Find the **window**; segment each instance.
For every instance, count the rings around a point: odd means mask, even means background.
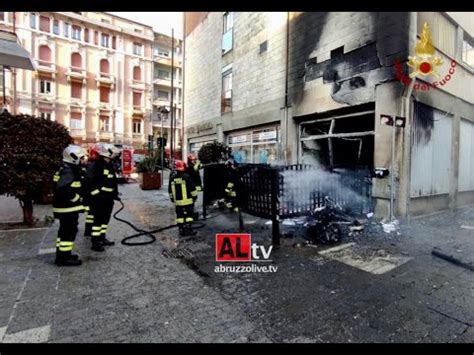
[[[134,32],[138,33],[142,33],[142,30],[138,29],[136,29],[135,27]]]
[[[141,107],[142,99],[142,94],[138,92],[133,92],[133,106],[139,108]]]
[[[109,35],[105,34],[102,34],[101,39],[101,46],[103,47],[107,47],[108,49],[109,45]]]
[[[72,53],[71,58],[71,66],[74,68],[82,69],[82,58],[80,54],[78,53]]]
[[[227,53],[228,52],[232,49],[233,41],[233,12],[225,12],[223,18],[223,29],[222,48],[223,54]]]
[[[465,31],[464,33],[462,51],[462,60],[472,68],[474,68],[474,39],[468,35]]]
[[[71,82],[71,98],[81,99],[82,97],[82,83],[78,82]]]
[[[112,48],[115,49],[116,49],[116,36],[112,36]]]
[[[268,41],[265,41],[261,43],[259,49],[259,53],[261,54],[267,51],[268,45]]]
[[[98,31],[95,31],[94,36],[94,44],[97,45],[98,45],[99,41],[99,35]]]
[[[77,26],[72,26],[72,38],[76,40],[81,40],[81,27]]]
[[[59,35],[60,33],[59,25],[59,21],[58,20],[54,20],[53,25],[53,32],[55,35]]]
[[[166,57],[170,57],[170,51],[168,49],[164,49],[159,47],[155,47],[154,50],[154,55],[159,56]]]
[[[108,60],[104,59],[103,58],[100,62],[100,73],[103,74],[109,74],[109,64]]]
[[[141,68],[139,66],[135,66],[133,69],[133,80],[137,81],[141,81]]]
[[[110,130],[110,118],[107,116],[100,116],[99,125],[99,127],[100,131],[107,132],[111,131]]]
[[[64,35],[65,37],[69,37],[69,23],[64,23]]]
[[[168,101],[169,99],[169,95],[170,93],[168,91],[164,91],[158,90],[157,95],[158,98],[164,100]]]
[[[100,102],[105,103],[109,103],[110,89],[109,87],[101,86],[100,89]]]
[[[36,15],[34,13],[30,13],[30,27],[35,29],[36,27]]]
[[[110,21],[107,19],[101,19],[101,22],[110,24]]]
[[[50,18],[45,16],[40,16],[40,31],[47,32],[49,33],[50,31]]]
[[[40,117],[44,119],[51,120],[51,112],[46,112],[42,111],[44,112],[40,112]]]
[[[48,46],[44,45],[43,45],[39,47],[39,57],[40,61],[47,62],[51,62],[51,50]]]
[[[73,129],[83,129],[82,122],[82,117],[81,113],[77,112],[72,112],[70,116],[70,128]]]
[[[138,43],[133,43],[133,54],[142,56],[142,44]]]
[[[89,43],[89,30],[86,28],[84,31],[84,41],[87,43]]]
[[[223,71],[222,76],[222,99],[221,112],[224,113],[231,112],[232,110],[232,67],[228,68],[227,66]]]
[[[5,12],[0,12],[0,21],[5,21]]]
[[[140,120],[133,120],[133,133],[137,134],[141,134],[142,132],[141,128],[142,124],[142,121]]]
[[[51,92],[51,82],[46,80],[40,80],[40,84],[39,87],[40,89],[40,93],[45,94],[50,94]]]
[[[157,72],[157,74],[158,78],[163,79],[169,79],[170,77],[170,72],[166,70],[161,70],[160,68]]]

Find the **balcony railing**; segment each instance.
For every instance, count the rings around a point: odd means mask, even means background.
[[[56,64],[53,62],[48,61],[39,59],[38,61],[37,59],[37,70],[39,71],[51,73],[55,73],[56,71]]]
[[[157,55],[153,55],[155,56],[153,58],[156,63],[167,66],[171,67],[172,63],[171,56],[169,57]],[[182,65],[181,59],[175,57],[174,60],[174,67],[181,67]]]
[[[86,130],[83,128],[70,128],[70,135],[74,137],[85,137],[86,135]]]
[[[145,83],[141,80],[137,80],[133,79],[132,82],[132,84],[130,86],[135,89],[142,90],[146,89],[145,88]]]
[[[68,77],[73,77],[83,79],[87,78],[86,77],[86,73],[87,73],[85,68],[82,68],[70,66],[67,70],[66,75],[70,76]]]
[[[109,73],[99,72],[96,77],[98,84],[103,84],[114,85],[115,83],[115,76]]]

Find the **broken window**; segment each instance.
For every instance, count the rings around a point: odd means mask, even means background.
[[[305,122],[301,123],[301,133],[302,153],[303,163],[318,164],[331,168],[340,168],[357,169],[363,166],[372,169],[373,165],[375,119],[373,110],[337,115]]]

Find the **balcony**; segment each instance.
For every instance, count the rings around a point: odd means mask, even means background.
[[[112,110],[112,106],[111,106],[110,102],[100,102],[99,105],[99,110],[107,111],[111,111]]]
[[[132,135],[133,141],[138,142],[136,141],[141,142],[145,142],[145,135],[142,133],[133,133]]]
[[[38,93],[36,96],[37,101],[41,102],[45,102],[52,103],[54,102],[56,98],[54,94],[50,92],[48,93]]]
[[[114,87],[115,83],[116,80],[114,75],[107,73],[99,72],[96,77],[97,83],[98,86],[103,85]]]
[[[70,128],[70,134],[72,137],[76,137],[85,138],[86,136],[86,130],[83,128]]]
[[[100,131],[96,133],[99,139],[109,140],[112,141],[114,137],[114,133],[111,131]]]
[[[153,105],[158,106],[168,106],[170,105],[170,101],[168,99],[156,97],[153,101]]]
[[[145,83],[143,81],[139,80],[132,80],[132,84],[129,86],[133,89],[140,90],[145,90]]]
[[[85,82],[87,75],[86,69],[71,66],[69,67],[68,67],[66,72],[67,80],[70,81],[72,80],[70,79],[76,79],[82,82],[82,83],[86,83]]]
[[[40,72],[47,73],[55,75],[56,71],[56,65],[55,63],[43,60],[37,60],[37,71]]]
[[[153,59],[155,63],[161,64],[162,65],[171,67],[172,63],[171,57],[162,56],[158,55],[154,55]],[[178,58],[174,58],[174,67],[181,67],[182,65],[182,63],[180,59]]]
[[[170,78],[159,77],[155,77],[157,78],[154,78],[153,82],[155,85],[159,85],[169,87],[171,87],[171,82]],[[174,86],[174,83],[173,84]]]
[[[131,116],[135,116],[142,117],[145,115],[145,108],[143,106],[139,105],[134,105],[131,111]]]

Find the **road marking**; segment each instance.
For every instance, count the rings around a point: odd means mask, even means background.
[[[346,244],[342,244],[342,245],[327,249],[324,250],[318,253],[319,254],[324,255],[340,251],[341,250],[351,247],[355,245],[355,243],[348,243]]]
[[[6,232],[10,232],[27,231],[25,232],[31,231],[47,229],[49,229],[49,227],[42,227],[38,228],[34,228],[16,229],[10,229],[0,230],[1,233]]]
[[[2,342],[7,328],[7,326],[3,327],[0,327],[0,343]]]
[[[51,254],[56,252],[56,248],[47,248],[45,249],[40,249],[38,253],[38,255]]]
[[[4,338],[3,343],[43,343],[48,341],[50,337],[51,332],[51,328],[50,324],[45,326],[39,327],[25,330],[18,332],[10,334],[6,334]]]
[[[462,225],[461,228],[466,229],[474,230],[474,226],[472,226]]]

